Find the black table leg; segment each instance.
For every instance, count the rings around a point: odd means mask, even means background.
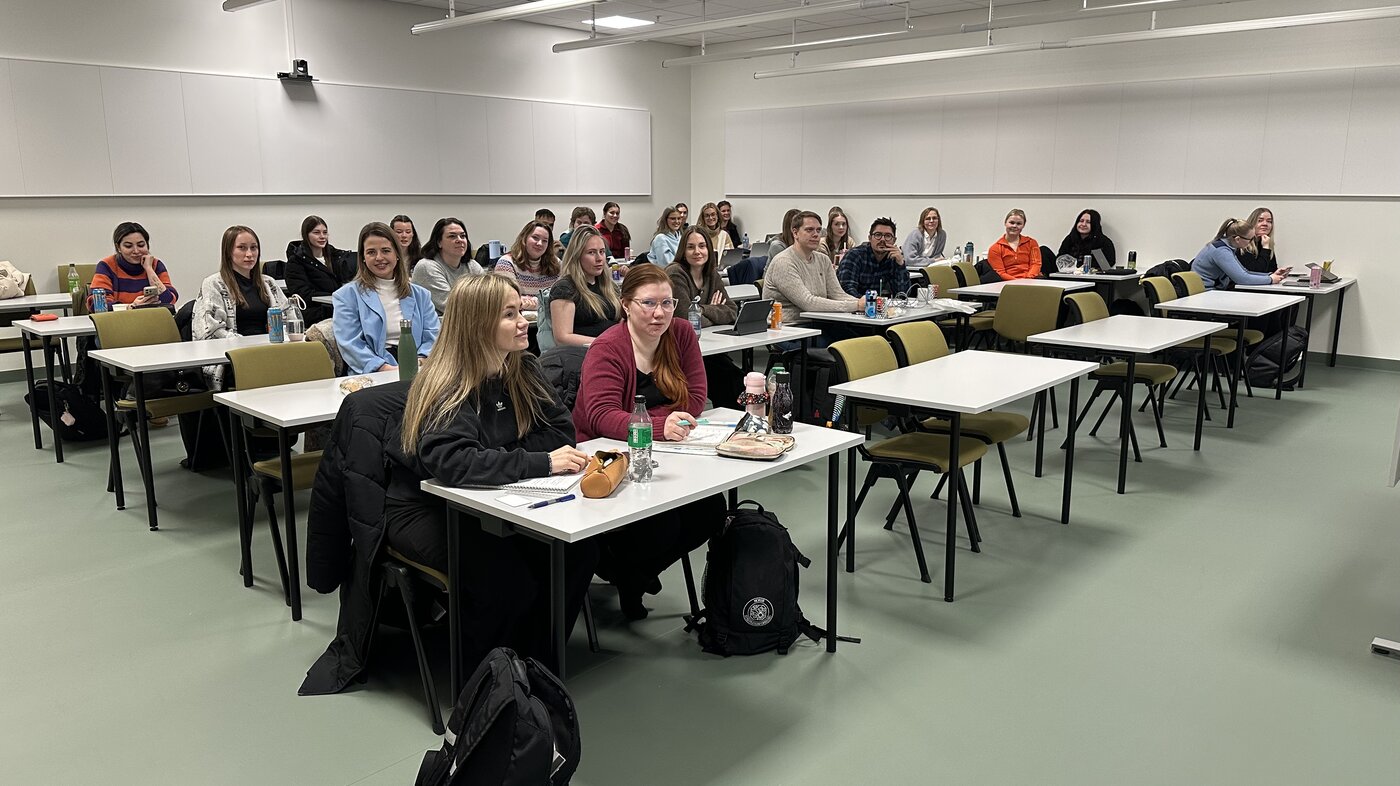
[[[116,506],[118,510],[124,510],[125,506],[119,451],[119,428],[117,422],[110,369],[104,364],[99,364],[101,371],[100,376],[107,422],[109,455],[109,491],[114,491],[116,496]]]
[[[1062,501],[1062,524],[1069,524],[1071,498],[1073,463],[1075,443],[1075,436],[1077,429],[1077,411],[1080,379],[1077,377],[1071,380],[1068,419],[1068,433],[1066,438],[1065,473]]]
[[[1245,320],[1237,317],[1237,338],[1236,361],[1230,375],[1230,391],[1227,421],[1227,428],[1233,428],[1237,403],[1237,392],[1245,361],[1245,342],[1244,338]],[[1202,341],[1209,341],[1208,337]]]
[[[1120,457],[1118,477],[1117,494],[1125,494],[1128,449],[1131,429],[1132,398],[1135,376],[1136,355],[1130,352],[1127,356],[1127,371],[1123,389],[1120,394],[1122,409],[1120,420]]]
[[[1204,417],[1206,410],[1206,389],[1207,369],[1211,355],[1209,336],[1202,340],[1202,348],[1199,359],[1198,392],[1194,450],[1199,451],[1201,447]]]
[[[828,458],[827,507],[827,616],[826,620],[827,630],[826,650],[830,653],[836,652],[837,634],[837,597],[838,567],[837,544],[838,538],[839,500],[837,494],[840,478],[839,453],[832,453]]]
[[[1285,320],[1285,329],[1281,338],[1281,344],[1279,369],[1276,380],[1276,387],[1275,396],[1276,400],[1281,400],[1282,396],[1284,372],[1286,363],[1288,356],[1288,326],[1291,325],[1296,317],[1296,312],[1295,307],[1289,307],[1286,309],[1290,318]],[[1304,357],[1306,354],[1306,347],[1304,350]]]
[[[948,479],[946,505],[947,509],[946,522],[945,572],[945,602],[954,602],[956,540],[960,474],[959,457],[961,433],[961,413],[951,411],[949,440],[950,450],[950,466],[945,468],[946,475]]]
[[[855,568],[855,536],[856,528],[854,520],[855,480],[857,450],[851,447],[847,450],[846,497],[846,572],[853,573]]]
[[[1329,367],[1335,367],[1336,363],[1340,328],[1342,317],[1346,289],[1344,288],[1338,291],[1338,298],[1337,309],[1334,317],[1331,346],[1328,363]]]
[[[146,415],[146,401],[143,386],[143,374],[136,371],[133,375],[133,387],[135,398],[136,427],[139,434],[139,444],[137,444],[137,458],[139,467],[142,471],[142,479],[146,497],[149,530],[158,531],[157,506],[154,490],[152,463],[149,447],[149,424]]]
[[[239,520],[241,573],[245,587],[252,587],[254,582],[251,565],[251,523],[252,513],[249,508],[247,496],[247,476],[248,468],[244,466],[243,430],[240,424],[238,414],[226,407],[232,453],[230,464],[232,470],[236,496],[237,509]]]
[[[53,422],[51,430],[54,441],[55,459],[59,464],[64,463],[63,442],[58,419],[61,415],[58,409],[55,380],[53,351],[51,337],[46,336],[42,338],[45,366],[49,411]],[[28,363],[28,348],[26,340],[26,360]]]
[[[550,612],[551,626],[550,635],[551,651],[554,655],[557,676],[562,680],[566,679],[565,656],[566,632],[566,611],[565,588],[566,581],[565,560],[565,542],[552,538],[549,543],[551,572],[550,589]]]
[[[1036,409],[1037,420],[1036,429],[1036,444],[1035,477],[1040,478],[1043,473],[1043,452],[1046,409],[1048,405],[1048,396],[1044,390],[1037,394],[1038,405]]]
[[[463,623],[461,619],[463,608],[463,596],[460,578],[462,574],[460,528],[462,524],[462,516],[459,510],[451,504],[446,504],[447,512],[446,542],[447,556],[449,640],[450,670],[450,691],[452,696],[457,696],[462,689],[463,679],[461,659],[463,654],[462,649]]]
[[[21,341],[25,367],[28,398],[31,403],[30,410],[35,449],[43,449],[40,421],[37,411],[37,397],[35,389],[34,370],[31,354],[32,348],[28,332],[21,331]],[[52,393],[52,380],[50,376],[49,386],[50,400],[50,418],[56,418]],[[52,428],[56,433],[57,427]]]
[[[1315,297],[1308,297],[1305,321],[1305,329],[1311,338],[1311,329],[1313,320]],[[1304,385],[1308,361],[1308,354],[1307,347],[1305,347],[1300,364],[1299,376],[1296,383],[1297,386],[1300,390]]]
[[[287,559],[288,583],[292,609],[291,613],[293,622],[302,619],[297,530],[291,456],[291,442],[287,429],[277,428],[278,433],[280,464],[282,478]]]
[[[795,364],[796,376],[792,378],[795,380],[795,403],[796,411],[802,415],[798,421],[804,421],[811,413],[806,382],[807,359],[810,347],[810,337],[801,339],[798,356]]]
[[[741,364],[742,370],[746,373],[753,371],[754,361],[754,352],[752,348],[749,348],[741,350]]]

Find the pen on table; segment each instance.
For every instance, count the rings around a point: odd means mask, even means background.
[[[570,501],[576,498],[574,494],[569,494],[553,499],[545,500],[528,505],[526,509],[535,509],[544,507],[552,504]]]
[[[733,427],[737,426],[737,423],[712,423],[708,418],[699,418],[698,421],[693,421],[686,419],[679,420],[678,423],[684,425],[692,427],[698,425],[714,425],[724,427]]]

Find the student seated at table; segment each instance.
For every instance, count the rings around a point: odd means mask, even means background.
[[[1205,246],[1191,262],[1191,269],[1201,277],[1207,289],[1229,290],[1238,285],[1266,285],[1280,282],[1286,277],[1287,269],[1277,269],[1269,274],[1254,273],[1246,269],[1240,261],[1241,252],[1254,241],[1254,226],[1250,221],[1231,218],[1223,222],[1215,240]]]
[[[770,243],[769,250],[769,258],[772,259],[784,250],[796,244],[792,227],[795,217],[803,211],[795,207],[785,212],[780,228],[779,237]]]
[[[235,225],[225,230],[221,242],[220,272],[208,276],[202,283],[199,295],[193,307],[191,327],[193,340],[219,339],[237,336],[264,335],[268,333],[267,316],[270,307],[278,307],[285,315],[288,301],[273,279],[262,273],[259,238],[250,227]],[[215,389],[222,389],[225,364],[206,366],[205,371]]]
[[[516,281],[522,294],[524,310],[534,311],[538,306],[538,293],[540,289],[552,287],[559,277],[559,259],[551,251],[554,242],[552,230],[549,224],[539,221],[531,221],[524,226],[515,239],[509,251],[497,260],[494,271]]]
[[[1002,280],[1040,278],[1042,261],[1038,242],[1029,236],[1022,234],[1026,221],[1026,215],[1021,209],[1012,209],[1007,215],[1004,222],[1005,234],[988,249],[988,263]]]
[[[423,258],[421,242],[412,219],[403,213],[394,217],[389,224],[395,235],[399,245],[401,253],[408,262],[412,273],[418,261]]]
[[[387,440],[389,479],[385,502],[385,535],[388,545],[414,562],[445,572],[448,564],[445,511],[442,501],[421,491],[419,482],[431,478],[450,486],[493,485],[581,471],[589,457],[574,447],[575,434],[570,415],[542,376],[537,359],[527,352],[528,330],[517,285],[506,277],[483,274],[454,287],[447,300],[440,337],[430,359],[410,386],[399,432]],[[538,657],[548,657],[547,624],[549,608],[547,552],[525,537],[500,537],[483,532],[477,519],[467,516],[459,530],[463,571],[452,580],[462,582],[466,599],[464,665],[469,670],[494,646],[507,646]],[[566,617],[571,628],[598,560],[593,539],[566,546]]]
[[[355,279],[334,292],[334,333],[337,345],[349,373],[356,374],[395,370],[398,366],[397,355],[402,319],[411,319],[413,336],[419,357],[427,358],[439,332],[439,320],[428,291],[410,282],[407,268],[391,229],[383,223],[374,222],[362,228],[359,238],[359,256]]]
[[[113,232],[114,253],[98,261],[90,287],[106,290],[108,306],[118,304],[139,307],[161,304],[174,308],[178,299],[178,292],[171,284],[165,264],[150,251],[149,233],[138,222],[121,222]],[[152,286],[158,290],[156,294],[146,295],[144,290]],[[91,296],[87,306],[91,309]]]
[[[631,268],[623,280],[621,298],[623,321],[604,332],[588,351],[583,364],[579,396],[574,407],[574,419],[580,443],[598,436],[625,441],[635,395],[643,396],[653,424],[653,439],[675,441],[686,438],[705,406],[707,381],[697,338],[689,322],[672,318],[677,304],[669,278],[660,266],[642,265]],[[659,575],[684,555],[701,546],[721,525],[726,506],[721,494],[714,494],[601,536],[598,575],[618,588],[621,609],[629,620],[646,618],[648,610],[642,603],[642,593],[657,594],[661,589]],[[666,473],[667,457],[659,454],[659,473]],[[619,493],[630,493],[627,485]]]
[[[656,232],[649,248],[648,257],[653,264],[664,267],[675,255],[679,242],[683,217],[680,211],[673,207],[667,207],[662,211],[656,227]]]
[[[720,229],[728,235],[733,247],[739,247],[742,242],[741,237],[742,233],[737,220],[733,215],[731,203],[727,200],[721,200],[717,204],[720,220]]]
[[[620,222],[620,207],[617,202],[608,201],[603,208],[603,219],[596,226],[608,246],[610,258],[624,259],[629,265],[632,260],[626,258],[630,245],[631,238],[629,229]]]
[[[907,293],[910,287],[910,277],[905,265],[901,250],[897,244],[897,230],[892,219],[880,217],[871,224],[867,242],[853,248],[845,254],[837,269],[837,277],[841,287],[849,296],[862,297],[873,289],[882,295]]]
[[[1241,264],[1250,272],[1268,274],[1280,268],[1275,252],[1274,233],[1274,220],[1272,210],[1263,206],[1252,211],[1246,221],[1254,227],[1255,235],[1249,246],[1241,250],[1240,257]]]
[[[422,257],[412,271],[412,282],[430,292],[434,308],[440,313],[444,310],[448,293],[458,280],[471,275],[480,275],[485,271],[471,257],[472,251],[468,234],[462,221],[451,216],[437,220],[434,226],[427,244],[422,251]]]
[[[857,246],[850,231],[849,219],[840,206],[833,206],[829,210],[827,218],[827,228],[819,245],[819,250],[833,260],[833,264],[839,266],[844,253]]]
[[[1103,253],[1107,267],[1114,267],[1116,263],[1116,251],[1113,241],[1103,233],[1101,217],[1098,211],[1093,209],[1085,209],[1078,214],[1075,224],[1059,246],[1057,256],[1070,255],[1082,264],[1083,258],[1097,249]],[[1093,262],[1093,267],[1101,267],[1096,258]]]
[[[795,244],[771,259],[766,267],[762,296],[782,305],[782,324],[789,325],[800,321],[800,311],[846,312],[851,313],[863,311],[865,307],[865,296],[854,297],[843,290],[828,257],[817,250],[821,235],[821,218],[816,213],[805,211],[796,214],[789,225],[789,231],[795,239]],[[819,346],[824,346],[831,341],[852,336],[851,330],[842,326],[824,324],[822,337],[813,341]],[[777,344],[786,351],[797,348],[797,341]]]
[[[331,295],[339,288],[352,280],[356,273],[356,261],[351,253],[338,250],[329,244],[329,232],[325,219],[310,214],[301,223],[301,241],[291,241],[286,248],[287,260],[285,275],[288,295],[299,295],[306,305],[307,326],[332,316],[332,308],[314,301],[314,297]]]
[[[735,247],[732,243],[728,234],[720,228],[718,208],[714,203],[707,203],[700,209],[700,220],[698,225],[707,232],[709,245],[714,251],[717,257],[726,251]]]
[[[549,292],[550,325],[556,346],[588,346],[606,330],[618,322],[620,303],[616,288],[608,271],[606,241],[591,225],[574,229],[570,245],[566,248],[559,278]]]
[[[701,226],[692,226],[682,234],[680,248],[665,270],[671,281],[673,294],[677,302],[674,318],[689,321],[691,308],[699,307],[702,327],[733,324],[737,317],[737,309],[727,296],[724,284],[717,271],[717,261],[709,246],[711,234]],[[736,403],[743,387],[742,370],[725,354],[714,354],[703,357],[711,400],[718,406],[730,406]]]
[[[925,267],[938,261],[943,260],[947,234],[941,222],[941,215],[935,207],[926,207],[920,214],[918,224],[905,239],[902,250],[906,266]]]
[[[598,222],[592,209],[586,206],[577,206],[572,211],[569,228],[559,236],[559,242],[566,250],[570,242],[573,231],[584,226],[592,226]]]

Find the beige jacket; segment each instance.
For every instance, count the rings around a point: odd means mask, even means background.
[[[793,324],[799,321],[800,311],[812,311],[856,312],[860,301],[844,292],[837,278],[829,257],[819,252],[814,252],[810,262],[802,259],[796,246],[785,249],[770,261],[765,269],[762,296],[782,305],[782,320],[784,324]]]

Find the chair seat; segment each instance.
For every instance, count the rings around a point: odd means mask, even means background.
[[[296,490],[303,490],[311,488],[322,456],[322,451],[312,451],[299,454],[294,454],[291,458],[293,480],[292,488]],[[282,481],[280,458],[272,458],[255,462],[252,466],[253,472],[258,475]]]
[[[1030,423],[1029,418],[1018,413],[990,411],[976,414],[964,414],[961,418],[961,431],[963,435],[991,444],[1007,441],[1028,430]],[[949,420],[939,418],[926,418],[921,424],[923,428],[934,433],[947,434],[950,428]]]
[[[969,317],[969,324],[974,331],[992,330],[995,317],[995,312],[990,312],[982,311],[974,314]]]
[[[866,447],[869,455],[876,460],[933,465],[943,472],[953,468],[948,435],[916,432],[890,438]],[[960,468],[976,462],[987,453],[987,444],[979,440],[962,440],[960,444],[960,453],[956,467]]]
[[[1262,342],[1264,335],[1262,331],[1246,328],[1244,331],[1244,338],[1246,347],[1251,347]],[[1226,327],[1211,335],[1218,337],[1222,337],[1234,340],[1237,334],[1236,328],[1230,327]]]
[[[1237,342],[1232,338],[1226,338],[1218,336],[1210,336],[1210,351],[1217,354],[1228,355],[1233,354],[1237,348]],[[1197,350],[1201,349],[1201,339],[1194,339],[1176,346],[1180,349]]]
[[[148,418],[168,417],[213,408],[214,404],[212,390],[206,392],[150,399],[145,401]],[[117,410],[134,411],[136,407],[135,399],[122,398],[116,402]]]
[[[19,352],[23,350],[22,338],[15,337],[13,338],[0,338],[0,353],[8,353]],[[37,346],[40,342],[35,342],[33,346]]]
[[[393,559],[400,562],[421,573],[441,590],[445,592],[448,586],[448,578],[444,573],[408,558],[391,546],[386,546],[386,553]]]
[[[1134,370],[1134,381],[1143,382],[1153,385],[1162,385],[1174,379],[1178,373],[1177,368],[1169,364],[1151,363],[1136,363]],[[1091,378],[1098,379],[1116,378],[1120,380],[1126,377],[1127,371],[1127,362],[1116,362],[1101,366],[1090,374]]]

